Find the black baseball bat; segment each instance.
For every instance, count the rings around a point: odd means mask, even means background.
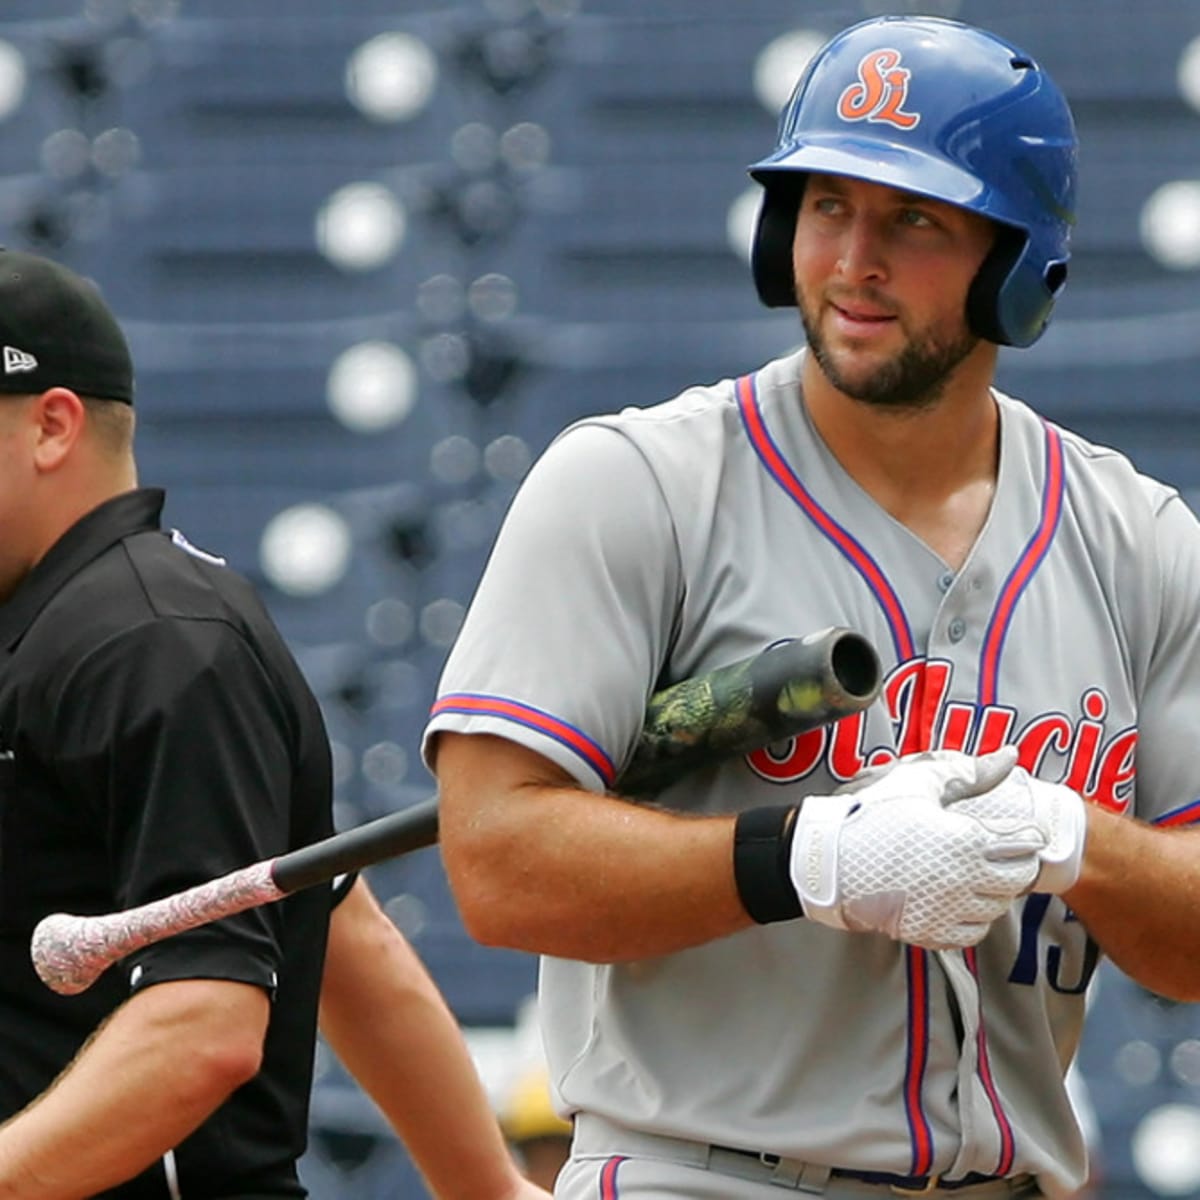
[[[684,774],[818,727],[864,709],[877,697],[881,683],[881,666],[873,646],[859,634],[840,626],[784,641],[751,656],[662,689],[651,697],[637,746],[616,787],[629,795],[651,794]],[[38,976],[56,992],[73,995],[86,989],[110,965],[145,945],[329,880],[338,875],[434,844],[439,833],[436,797],[313,844],[243,868],[191,888],[135,908],[99,916],[52,914],[36,925],[30,950]]]

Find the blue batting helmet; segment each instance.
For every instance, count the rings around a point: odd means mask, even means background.
[[[1066,277],[1075,190],[1077,140],[1069,105],[1054,82],[1025,51],[986,31],[936,17],[886,17],[859,22],[830,40],[810,62],[782,113],[774,152],[748,169],[764,189],[751,255],[756,289],[766,306],[795,305],[791,248],[804,176],[813,171],[854,177],[941,200],[984,215],[1000,226],[996,244],[973,283],[967,299],[967,320],[978,335],[995,343],[1028,346],[1041,336]]]

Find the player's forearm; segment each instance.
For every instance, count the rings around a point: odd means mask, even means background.
[[[733,871],[733,818],[682,816],[588,792],[567,783],[565,775],[529,751],[496,737],[444,735],[437,764],[441,798],[440,844],[459,907],[470,934],[483,943],[593,962],[636,960],[679,951],[749,927],[752,923],[738,897]]]
[[[137,995],[111,1017],[49,1090],[0,1128],[0,1199],[74,1200],[89,1196],[136,1176],[190,1134],[238,1086],[257,1071],[254,1029],[260,1050],[268,1003],[263,992],[248,986],[209,980],[161,984]]]
[[[749,927],[750,920],[737,897],[733,876],[733,819],[695,819],[644,810],[615,800],[562,789],[530,789],[497,800],[511,810],[504,829],[474,835],[470,846],[451,851],[457,870],[459,904],[469,931],[479,942],[542,954],[598,962],[636,961],[684,950]]]
[[[508,1200],[520,1185],[520,1177],[501,1134],[459,1027],[417,956],[375,904],[361,879],[333,917],[321,999],[321,1029],[331,1047],[383,1112],[407,1148],[437,1200]]]
[[[1194,917],[1200,906],[1200,831],[1158,829],[1090,807],[1085,859],[1080,880],[1064,897],[1096,941],[1117,966],[1148,989],[1180,1001],[1200,1001],[1200,931]]]

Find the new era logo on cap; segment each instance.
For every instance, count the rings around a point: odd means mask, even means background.
[[[11,374],[32,371],[38,367],[38,360],[31,354],[13,347],[6,345],[3,348],[3,368],[5,374]]]
[[[95,283],[48,258],[0,247],[0,394],[24,395],[61,387],[87,398],[132,403],[134,390],[133,369],[126,338]]]

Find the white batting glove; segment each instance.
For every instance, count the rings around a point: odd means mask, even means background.
[[[1031,890],[1044,893],[1060,894],[1070,889],[1078,879],[1081,872],[1087,832],[1087,818],[1085,802],[1079,794],[1064,785],[1044,781],[1032,776],[1025,768],[1017,767],[991,791],[964,798],[955,802],[955,810],[987,821],[993,814],[1012,812],[1014,805],[1041,828],[1048,843],[1039,854],[1041,868]]]
[[[944,780],[942,803],[957,803],[969,800],[964,810],[973,816],[1013,816],[1013,805],[1039,825],[1047,839],[1047,846],[1039,855],[1042,866],[1032,891],[1059,894],[1071,888],[1081,872],[1086,835],[1086,803],[1071,789],[1037,779],[1016,764],[1020,752],[1012,745],[975,758],[953,750],[931,750],[866,769],[838,790],[839,794],[850,793],[868,797],[874,784],[914,765],[929,764],[935,777]],[[977,764],[973,775],[967,764]]]
[[[1019,753],[1014,746],[1004,746],[988,754],[976,756],[953,750],[932,750],[891,760],[880,766],[867,768],[837,789],[838,794],[856,794],[862,799],[890,798],[896,794],[896,789],[915,790],[944,804],[992,790],[1014,769]],[[891,781],[886,788],[876,789],[875,785],[886,779]]]
[[[1019,793],[1007,806],[997,798],[987,814],[975,815],[950,802],[981,794],[992,795],[1011,769],[1016,755],[1006,751],[978,758],[949,752],[914,756],[880,769],[831,797],[809,797],[796,815],[789,874],[807,918],[844,930],[882,932],[895,939],[935,950],[978,944],[990,926],[1036,880],[1047,839]]]

